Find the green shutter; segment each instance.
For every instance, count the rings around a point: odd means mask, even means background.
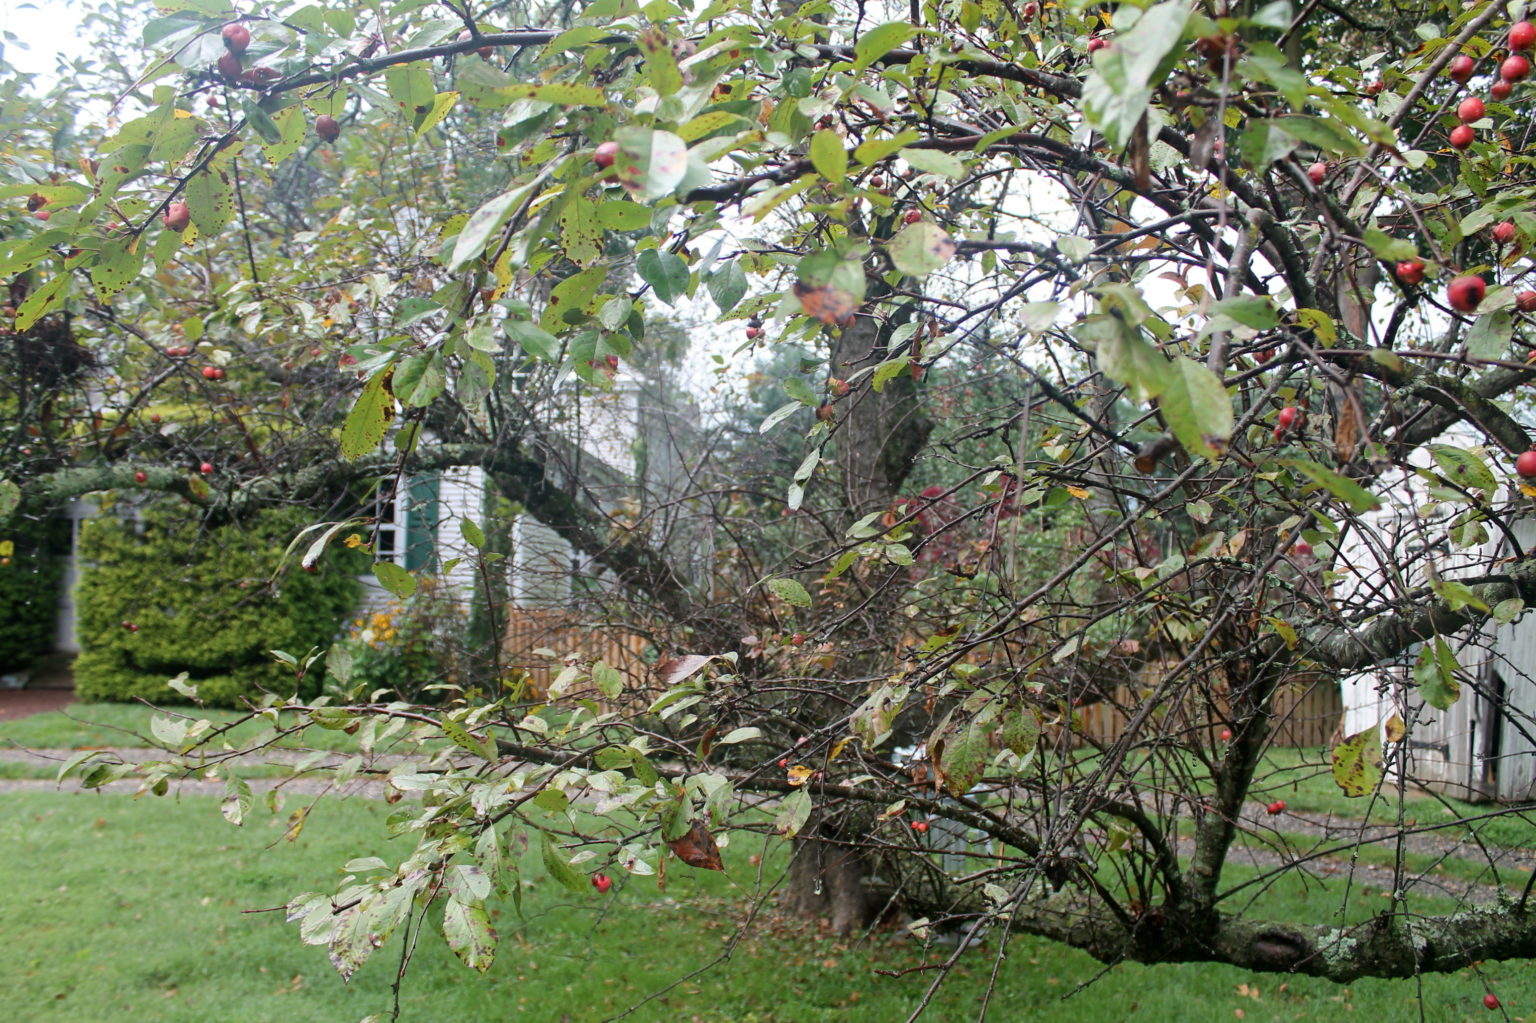
[[[435,475],[412,478],[408,489],[409,499],[404,540],[406,569],[413,572],[436,571],[436,533],[440,485],[440,478]]]

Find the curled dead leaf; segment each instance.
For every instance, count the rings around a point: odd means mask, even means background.
[[[723,871],[723,865],[716,842],[707,827],[699,820],[694,820],[688,833],[668,844],[674,854],[686,864],[704,869]]]

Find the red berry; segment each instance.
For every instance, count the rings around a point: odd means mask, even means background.
[[[1374,96],[1378,95],[1385,89],[1385,83],[1379,79],[1371,82],[1367,85],[1365,90],[1367,95]]]
[[[143,484],[147,482],[147,474],[141,471],[134,472],[134,479],[136,483]]]
[[[1486,284],[1480,276],[1466,275],[1452,279],[1447,289],[1448,304],[1458,312],[1470,313],[1476,310],[1486,294]]]
[[[221,34],[225,45],[229,52],[237,56],[243,54],[248,47],[251,38],[249,30],[242,24],[235,23],[224,26]]]
[[[243,65],[239,56],[232,52],[226,52],[218,57],[216,64],[218,71],[227,79],[233,81],[239,79],[243,71]]]
[[[41,221],[48,221],[51,217],[51,212],[45,209],[39,210],[34,213],[35,218]]]
[[[601,894],[608,892],[612,886],[612,879],[606,875],[601,873],[593,876],[591,882],[594,888]]]
[[[929,829],[929,825],[927,821],[920,820],[912,822],[911,826],[913,830],[919,833],[924,833]]]
[[[314,123],[315,132],[323,141],[332,142],[339,136],[341,128],[339,122],[332,116],[327,114],[318,116]]]
[[[1485,1007],[1491,1010],[1499,1009],[1501,1004],[1499,999],[1493,993],[1489,992],[1484,995],[1482,1001]],[[1530,23],[1520,23],[1528,25]]]
[[[1260,351],[1254,356],[1257,363],[1264,364],[1270,361],[1275,356],[1275,351],[1272,347]]]
[[[218,371],[217,367],[211,366],[206,366],[202,368],[201,373],[204,378],[208,380],[212,380],[217,379],[217,375]]]
[[[788,758],[781,758],[778,762],[779,767],[782,769],[787,769],[789,765],[789,761]]]
[[[1221,741],[1229,741],[1232,737],[1231,729],[1223,728],[1220,734]]]
[[[204,475],[212,474],[214,470],[214,466],[208,462],[202,462],[199,467],[199,472]]]
[[[1094,34],[1088,41],[1087,46],[1087,52],[1091,54],[1101,49],[1107,48],[1110,45],[1108,41]]]
[[[1509,46],[1515,50],[1527,50],[1536,45],[1536,26],[1528,21],[1520,21],[1511,26],[1509,34]]]
[[[1472,57],[1465,55],[1458,55],[1450,62],[1448,75],[1455,81],[1464,85],[1473,75],[1476,64]]]
[[[1531,63],[1527,58],[1518,54],[1511,54],[1500,65],[1500,73],[1502,78],[1511,83],[1515,83],[1523,80],[1531,73]]]
[[[179,232],[185,231],[191,222],[189,207],[183,202],[177,201],[169,204],[162,217],[163,226],[169,230]]]
[[[1490,86],[1490,95],[1496,100],[1502,101],[1508,99],[1513,90],[1513,86],[1511,82],[1501,79]]]
[[[1327,175],[1327,164],[1323,162],[1315,162],[1308,167],[1307,171],[1307,175],[1313,184],[1319,186],[1323,184]]]
[[[1278,814],[1284,811],[1286,807],[1286,803],[1282,800],[1278,800],[1269,804],[1266,808],[1267,812],[1272,815]]]
[[[1463,100],[1457,107],[1457,118],[1466,125],[1483,118],[1486,114],[1485,105],[1480,98],[1473,96]]]
[[[1309,543],[1303,540],[1295,542],[1292,548],[1293,555],[1303,558],[1310,557],[1313,553],[1313,549]]]
[[[1273,430],[1273,437],[1276,441],[1280,441],[1284,438],[1285,430],[1277,425]]]
[[[592,161],[601,168],[611,167],[616,161],[619,148],[617,142],[607,141],[598,145],[592,154]]]
[[[1529,313],[1536,312],[1536,290],[1526,290],[1519,292],[1516,296],[1516,304],[1517,308],[1520,312]]]
[[[1037,3],[1033,2],[1024,4],[1021,12],[1024,19],[1029,20],[1035,18],[1039,12],[1039,7]]]
[[[1536,450],[1530,450],[1520,454],[1516,462],[1516,470],[1519,475],[1526,478],[1536,477]]]
[[[1425,273],[1425,263],[1419,259],[1412,259],[1399,262],[1396,266],[1395,271],[1399,280],[1408,285],[1417,285],[1423,281]]]
[[[1499,245],[1507,245],[1514,241],[1517,235],[1517,229],[1512,221],[1506,221],[1495,225],[1491,230],[1492,239]]]
[[[1475,133],[1468,125],[1462,124],[1453,129],[1449,136],[1449,142],[1452,147],[1458,150],[1465,150],[1471,146],[1475,138]]]
[[[1287,406],[1280,409],[1278,420],[1280,426],[1285,429],[1289,428],[1296,422],[1298,414],[1298,409],[1293,406]]]
[[[916,209],[908,209],[903,216],[903,222],[906,224],[912,224],[916,223],[922,219],[922,214],[920,210]]]
[[[835,378],[829,379],[829,388],[832,394],[836,397],[842,397],[847,395],[850,391],[850,387],[846,380]],[[1531,294],[1536,295],[1536,291]]]

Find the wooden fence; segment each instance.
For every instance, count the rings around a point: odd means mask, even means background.
[[[1330,745],[1342,722],[1343,708],[1339,687],[1335,684],[1309,676],[1283,686],[1274,699],[1270,741],[1275,745],[1290,748],[1320,748]],[[1149,736],[1154,731],[1196,737],[1210,747],[1219,743],[1224,707],[1215,708],[1213,713],[1174,699],[1145,730]],[[1127,687],[1119,687],[1113,700],[1081,708],[1079,733],[1088,741],[1103,745],[1117,740],[1127,727],[1129,719],[1122,707],[1136,708],[1141,699]]]
[[[504,643],[504,660],[507,666],[525,673],[533,696],[542,697],[569,661],[581,663],[583,667],[599,660],[627,675],[626,689],[642,690],[648,681],[648,654],[652,649],[647,637],[613,626],[585,623],[563,610],[515,608],[509,611]],[[568,696],[586,696],[587,691],[564,694]]]

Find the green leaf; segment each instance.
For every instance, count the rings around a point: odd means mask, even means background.
[[[766,585],[772,594],[797,607],[810,607],[812,602],[811,597],[802,584],[795,580],[787,578],[774,578],[768,580]]]
[[[419,139],[428,131],[440,123],[460,97],[460,93],[455,91],[437,94],[434,98],[431,108],[427,113],[416,120],[415,138]]]
[[[1455,674],[1459,666],[1451,649],[1441,637],[1436,637],[1430,642],[1425,644],[1421,650],[1415,665],[1413,676],[1421,696],[1428,705],[1440,710],[1447,710],[1456,703],[1459,697],[1460,685]]]
[[[459,522],[461,534],[467,542],[477,549],[484,549],[486,541],[486,537],[481,527],[474,520],[467,518],[461,518]]]
[[[915,35],[917,30],[909,21],[884,23],[860,35],[854,45],[855,61],[855,70],[861,71],[867,68],[881,57],[900,46]]]
[[[1167,0],[1141,13],[1140,17],[1117,33],[1113,45],[1094,53],[1093,67],[1083,87],[1082,110],[1090,125],[1102,133],[1109,146],[1116,149],[1125,147],[1141,123],[1153,92],[1162,82],[1179,58],[1185,29],[1190,17],[1190,7],[1181,0]],[[1130,14],[1125,7],[1116,13]]]
[[[782,801],[774,823],[775,832],[786,838],[793,838],[807,822],[813,807],[809,793],[803,788],[798,788]]]
[[[1413,259],[1417,256],[1417,247],[1410,241],[1391,236],[1372,226],[1364,232],[1362,240],[1375,256],[1383,261],[1394,262]]]
[[[571,196],[562,209],[559,217],[562,245],[568,258],[584,268],[595,262],[601,256],[602,228],[597,216],[595,205],[583,195]]]
[[[1498,482],[1482,458],[1472,451],[1449,445],[1436,444],[1427,446],[1430,454],[1445,477],[1454,484],[1468,490],[1479,491],[1490,497],[1498,490]]]
[[[96,263],[91,267],[90,274],[99,299],[104,303],[110,303],[112,299],[138,278],[144,259],[138,238],[123,238],[110,240],[104,243]]]
[[[1316,463],[1302,459],[1281,459],[1280,464],[1301,473],[1314,483],[1329,491],[1353,512],[1360,513],[1375,510],[1382,504],[1378,498],[1353,481]]]
[[[1332,750],[1332,777],[1346,797],[1356,798],[1367,795],[1375,791],[1381,780],[1381,753],[1379,729],[1372,727],[1347,738]]]
[[[737,305],[745,295],[748,289],[748,282],[744,271],[738,261],[732,260],[714,271],[707,280],[707,286],[711,297],[722,314],[727,313]]]
[[[492,965],[498,937],[490,925],[484,902],[465,903],[451,896],[444,905],[443,932],[446,943],[465,965],[482,973]]]
[[[1172,431],[1186,451],[1202,454],[1213,460],[1218,459],[1225,453],[1234,425],[1234,415],[1230,398],[1217,375],[1204,366],[1184,357],[1173,360],[1173,369],[1164,392],[1158,397],[1158,403]]]
[[[1279,314],[1270,298],[1257,296],[1238,296],[1217,302],[1211,308],[1212,316],[1220,314],[1243,326],[1258,330],[1266,330],[1276,327],[1280,322]]]
[[[443,392],[446,383],[442,369],[442,357],[439,351],[429,354],[408,357],[397,366],[393,379],[393,389],[398,400],[407,407],[424,407],[429,404]]]
[[[887,252],[896,268],[906,274],[921,276],[940,268],[952,258],[956,250],[955,242],[946,230],[935,223],[924,219],[903,227],[888,244]]]
[[[419,64],[410,64],[388,68],[385,72],[386,88],[390,96],[403,111],[408,122],[415,126],[431,113],[436,97],[432,74],[427,68]]]
[[[886,360],[877,366],[872,377],[871,386],[874,391],[878,393],[882,392],[887,383],[908,369],[910,362],[910,355],[903,354],[891,359]]]
[[[588,882],[562,856],[547,835],[542,836],[541,853],[543,865],[551,877],[569,890],[579,893],[585,893],[588,889]]]
[[[947,722],[930,743],[930,749],[937,750],[938,764],[944,786],[953,796],[963,796],[980,781],[993,753],[989,724],[978,717],[960,722]]]
[[[690,271],[686,262],[675,253],[652,249],[642,252],[637,260],[637,271],[643,280],[651,286],[658,299],[670,305],[686,294],[690,280]]]
[[[1467,332],[1465,339],[1467,354],[1474,359],[1501,359],[1508,353],[1513,330],[1513,317],[1508,309],[1498,309],[1477,318]]]
[[[484,742],[478,739],[460,723],[448,717],[444,717],[437,722],[446,736],[461,748],[493,763],[498,760],[494,739],[489,738]]]
[[[644,69],[646,77],[658,96],[663,97],[674,95],[683,85],[684,80],[672,49],[672,36],[659,28],[652,28],[639,34],[636,41],[644,57]]]
[[[1366,150],[1365,144],[1350,133],[1346,127],[1335,122],[1304,115],[1291,115],[1279,119],[1280,126],[1288,133],[1322,150],[1327,154],[1348,157],[1363,156]]]
[[[395,414],[395,400],[391,386],[393,367],[387,367],[369,379],[343,424],[339,443],[341,456],[346,460],[353,461],[374,450],[383,439]]]
[[[625,686],[626,679],[624,673],[600,660],[593,664],[591,673],[593,681],[603,696],[609,699],[614,699],[621,695]]]
[[[840,186],[846,182],[849,163],[848,154],[841,139],[833,130],[824,130],[814,133],[809,148],[809,154],[813,164],[824,179]]]
[[[614,140],[620,147],[612,170],[632,197],[644,200],[654,200],[670,194],[684,180],[688,170],[687,144],[672,132],[649,129],[635,125],[627,125],[614,131]]]
[[[373,564],[372,569],[374,576],[385,589],[402,600],[411,596],[417,590],[417,581],[411,573],[393,562],[381,561]]]
[[[1174,371],[1168,359],[1142,338],[1139,333],[1116,317],[1102,315],[1087,318],[1078,333],[1086,339],[1087,328],[1097,327],[1098,355],[1101,369],[1111,379],[1129,388],[1133,400],[1143,402],[1161,394],[1169,387]]]
[[[4,477],[0,477],[0,522],[9,517],[19,506],[21,498],[21,492],[19,486],[13,481]]]
[[[66,271],[54,277],[41,287],[32,291],[17,309],[14,325],[15,331],[25,331],[35,325],[38,320],[54,311],[61,305],[68,294],[72,279]]]
[[[936,150],[904,148],[897,154],[913,167],[922,172],[929,173],[951,179],[959,179],[965,176],[966,171],[964,161],[952,154]]]
[[[224,800],[221,805],[221,813],[228,822],[237,826],[242,825],[245,816],[252,807],[254,798],[250,786],[241,778],[231,775],[226,780]]]
[[[560,353],[560,342],[556,337],[530,321],[510,319],[503,324],[508,335],[528,355],[545,362],[558,362]]]
[[[497,232],[527,196],[533,186],[529,184],[507,191],[483,204],[471,215],[458,235],[447,268],[450,272],[455,271],[471,259],[478,257],[493,234]]]
[[[599,224],[610,230],[619,231],[633,231],[647,229],[651,222],[651,212],[647,207],[625,200],[609,200],[597,207],[596,215]]]

